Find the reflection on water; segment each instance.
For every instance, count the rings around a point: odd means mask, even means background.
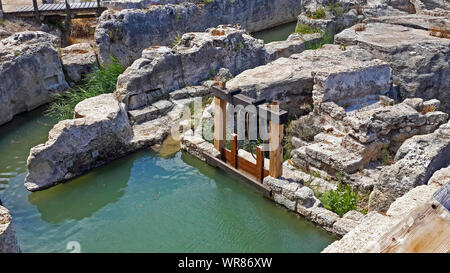
[[[73,180],[63,185],[59,185],[44,191],[35,192],[28,195],[29,202],[36,207],[41,215],[42,220],[49,223],[58,223],[68,219],[77,220],[92,216],[96,212],[110,203],[117,202],[124,194],[133,164],[133,160],[128,159],[120,159],[113,162],[104,170],[105,166],[100,167],[87,174]],[[92,193],[102,193],[100,194],[95,194],[95,200],[92,200]]]
[[[297,22],[291,22],[293,23],[289,23],[269,29],[257,32],[252,33],[252,37],[259,39],[263,39],[265,44],[275,41],[282,41],[287,39],[289,35],[293,33],[295,31],[296,23]]]

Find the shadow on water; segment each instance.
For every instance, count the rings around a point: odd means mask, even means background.
[[[40,214],[43,221],[54,224],[62,222],[65,220],[81,220],[85,218],[90,217],[96,212],[109,204],[117,202],[124,195],[130,176],[132,167],[137,155],[130,155],[130,156],[116,160],[108,164],[95,169],[86,174],[65,183],[43,191],[31,193],[28,197],[29,202],[36,207]]]

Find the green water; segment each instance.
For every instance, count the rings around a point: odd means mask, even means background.
[[[285,24],[269,29],[252,33],[252,36],[255,38],[264,40],[264,43],[269,43],[275,41],[282,41],[287,39],[287,37],[295,31],[296,23],[297,22],[294,22]]]
[[[150,150],[138,152],[106,165],[72,181],[41,192],[30,193],[22,186],[26,173],[26,160],[30,147],[45,142],[48,132],[54,123],[43,116],[41,109],[16,117],[13,122],[0,126],[0,198],[12,214],[20,246],[24,252],[68,252],[67,243],[74,240],[80,243],[82,252],[318,252],[336,239],[319,228],[267,200],[248,186],[207,165],[188,154],[180,152],[163,159]]]

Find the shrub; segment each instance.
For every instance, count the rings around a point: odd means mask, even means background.
[[[326,17],[326,13],[324,8],[321,7],[312,14],[312,18],[315,19],[322,19]]]
[[[74,88],[61,94],[56,94],[54,100],[50,105],[45,114],[59,120],[69,119],[73,118],[75,106],[85,99],[107,93],[112,93],[115,89],[118,76],[125,71],[123,67],[113,56],[111,64],[96,69],[88,75],[84,84],[81,84]]]
[[[176,33],[172,39],[172,45],[175,46],[181,41],[182,35],[180,33]]]
[[[389,152],[388,147],[387,145],[384,145],[380,153],[379,157],[381,160],[382,161],[382,165],[389,165],[393,163],[393,161],[392,157]]]
[[[335,190],[331,190],[328,192],[321,195],[319,199],[322,203],[326,209],[333,211],[341,217],[347,212],[351,210],[355,210],[357,208],[358,198],[358,194],[352,191],[349,185],[345,186],[340,182],[338,188]]]
[[[295,31],[297,33],[301,34],[305,34],[320,33],[321,31],[319,29],[311,27],[311,26],[304,24],[297,24]]]

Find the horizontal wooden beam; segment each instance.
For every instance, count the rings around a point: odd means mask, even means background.
[[[240,171],[227,164],[227,163],[206,153],[205,152],[204,156],[206,160],[206,163],[214,167],[220,168],[228,174],[233,176],[238,179],[253,187],[260,192],[267,198],[271,198],[271,191],[269,187],[256,180],[255,178],[249,175],[242,171]]]

